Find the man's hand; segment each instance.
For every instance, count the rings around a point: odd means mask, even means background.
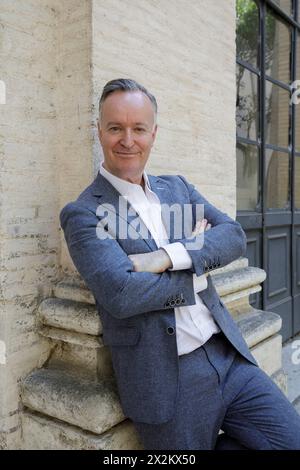
[[[141,254],[129,255],[128,257],[133,263],[134,267],[134,271],[138,272],[145,271],[155,273],[161,273],[168,269],[172,267],[172,263],[170,258],[166,251],[161,249],[155,251]]]
[[[211,224],[208,223],[207,219],[202,219],[204,220],[199,220],[196,224],[194,229],[192,233],[192,236],[195,236],[211,228]],[[206,278],[208,274],[209,273],[205,273]]]
[[[140,254],[130,255],[127,257],[132,261],[134,268],[134,272],[144,272],[161,273],[172,267],[172,262],[169,256],[166,251],[162,249],[158,249],[158,250],[151,252],[144,253]],[[211,226],[206,219],[197,222],[191,236],[195,236],[211,228]]]
[[[202,219],[204,220],[199,220],[196,224],[194,229],[192,233],[192,236],[195,236],[205,231],[205,230],[209,230],[211,228],[211,224],[208,223],[207,219]]]

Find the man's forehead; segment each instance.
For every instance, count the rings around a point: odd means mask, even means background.
[[[117,117],[124,117],[129,114],[136,116],[136,122],[143,122],[145,118],[154,114],[154,110],[151,102],[148,97],[141,92],[138,91],[130,92],[117,91],[117,92],[112,93],[107,97],[102,106],[102,116],[114,121]]]

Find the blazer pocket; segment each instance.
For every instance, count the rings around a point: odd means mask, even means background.
[[[140,337],[140,330],[136,327],[123,327],[121,328],[105,328],[103,331],[103,341],[104,345],[117,346],[136,345]]]

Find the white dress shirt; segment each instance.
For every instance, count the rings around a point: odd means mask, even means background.
[[[103,167],[103,162],[100,163],[100,172],[132,206],[146,225],[156,243],[159,248],[163,248],[169,255],[173,265],[170,271],[175,270],[188,269],[192,267],[192,259],[181,242],[169,243],[165,227],[162,221],[161,214],[161,207],[159,198],[151,189],[149,180],[145,170],[143,174],[145,185],[145,192],[141,185],[128,182],[112,174]],[[178,355],[186,354],[194,350],[202,345],[215,333],[220,331],[211,313],[202,300],[199,295],[195,295],[196,304],[182,307],[175,307],[176,335]],[[193,273],[194,288],[195,294],[207,288],[207,279],[205,275],[199,276]]]

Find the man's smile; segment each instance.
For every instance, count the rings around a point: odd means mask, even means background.
[[[127,156],[135,156],[139,155],[140,152],[125,152],[115,151],[114,153],[118,155]]]

